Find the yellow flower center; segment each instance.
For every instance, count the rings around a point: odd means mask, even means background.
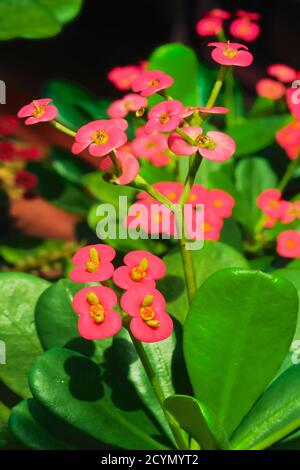
[[[159,118],[160,123],[162,124],[166,124],[170,119],[170,117],[168,113],[162,113]]]
[[[188,198],[188,202],[193,202],[197,200],[197,198],[196,194],[190,194]]]
[[[86,269],[88,272],[92,273],[98,270],[98,269],[100,265],[100,259],[97,251],[93,246],[89,251],[89,258],[87,262],[85,263]]]
[[[235,49],[232,49],[229,45],[227,48],[223,50],[223,55],[224,55],[229,58],[231,59],[235,57],[238,53],[239,52]]]
[[[177,199],[176,198],[176,194],[173,190],[173,193],[172,191],[168,193],[167,194],[167,198],[171,200]]]
[[[223,202],[219,199],[217,199],[213,201],[213,205],[217,208],[222,208],[223,206]]]
[[[215,149],[216,145],[207,135],[204,135],[200,134],[195,140],[194,142],[197,147],[204,148],[212,150]]]
[[[286,242],[286,247],[291,250],[295,248],[296,248],[296,244],[295,240],[291,239],[288,239]]]
[[[147,274],[148,264],[149,264],[147,259],[145,258],[143,258],[138,266],[132,267],[130,275],[132,280],[138,282],[144,279]]]
[[[270,206],[268,207],[274,208],[275,208],[275,209],[280,207],[280,204],[278,200],[273,199],[271,200],[270,200],[268,204]]]
[[[95,144],[100,145],[106,144],[108,142],[109,138],[109,134],[104,130],[97,130],[92,136],[92,140]]]
[[[140,307],[140,308],[139,312],[142,319],[147,325],[153,328],[157,328],[160,324],[160,322],[154,317],[156,317],[156,313],[154,309],[152,308],[152,304],[154,297],[151,295],[147,295],[144,299]]]
[[[37,101],[33,101],[34,105],[34,109],[32,113],[32,114],[35,118],[39,118],[40,117],[45,113],[46,107],[45,105],[40,105]]]
[[[105,312],[104,308],[95,292],[91,291],[86,295],[87,301],[90,305],[89,312],[95,323],[99,324],[104,322],[105,318]]]
[[[149,87],[153,87],[158,85],[160,83],[156,80],[153,80],[149,82],[148,85]]]
[[[203,230],[204,232],[208,232],[210,231],[212,227],[210,223],[206,222],[203,224]]]

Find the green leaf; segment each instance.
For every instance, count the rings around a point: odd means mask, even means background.
[[[252,157],[241,161],[240,161],[236,168],[236,188],[238,192],[238,196],[236,199],[236,204],[234,210],[234,215],[243,225],[247,229],[251,231],[255,226],[261,216],[261,211],[257,206],[256,200],[259,194],[266,189],[276,187],[277,181],[276,175],[267,161],[262,158],[256,157]]]
[[[157,419],[170,439],[174,440],[160,405],[155,395],[152,387],[134,347],[126,330],[122,329],[118,335],[114,337],[113,346],[107,355],[110,358],[111,366],[117,363],[119,368],[128,378],[139,397],[145,405]],[[159,378],[160,384],[166,397],[175,393],[175,389],[179,386],[181,390],[190,391],[190,386],[184,362],[181,345],[182,339],[182,331],[178,324],[174,324],[174,331],[168,339],[157,343],[144,343],[143,346],[148,358],[151,363],[153,369]]]
[[[7,262],[12,264],[17,265],[21,263],[30,263],[30,260],[40,258],[47,258],[51,252],[54,252],[63,248],[65,242],[58,240],[45,240],[26,238],[27,239],[21,238],[8,240],[8,244],[0,246],[0,256]]]
[[[298,295],[299,302],[298,311],[298,318],[297,325],[294,337],[294,340],[300,340],[300,269],[292,268],[283,268],[275,271],[272,274],[283,278],[286,279],[292,283],[295,287],[297,291]]]
[[[200,445],[203,450],[212,450],[216,449],[216,445],[215,440],[208,427],[202,412],[200,403],[193,397],[181,395],[175,395],[167,398],[164,403],[167,410],[171,413],[178,423],[180,427],[190,434]]]
[[[264,116],[269,115],[276,114],[276,108],[277,104],[275,100],[273,100],[266,98],[258,96],[255,100],[249,114],[252,117]]]
[[[16,438],[25,446],[37,450],[63,450],[69,448],[61,439],[57,438],[44,426],[36,419],[35,410],[40,406],[32,399],[28,400],[24,400],[14,407],[10,416],[9,423],[10,429]]]
[[[111,337],[100,341],[90,341],[86,340],[79,335],[77,326],[78,316],[72,309],[72,303],[74,295],[80,290],[89,284],[82,284],[74,283],[68,279],[61,279],[44,291],[38,300],[35,310],[36,329],[42,345],[45,350],[56,347],[64,347],[78,352],[94,359],[98,362],[103,362],[103,356],[106,350],[112,343]]]
[[[10,412],[10,409],[8,408],[0,401],[0,450],[7,442],[8,438],[7,434],[8,432],[7,425]]]
[[[32,39],[49,37],[54,36],[60,32],[64,24],[74,19],[78,14],[82,5],[82,0],[50,0],[2,0],[0,4],[0,40],[5,40],[20,37]]]
[[[210,276],[198,290],[193,300],[184,328],[184,354],[196,398],[202,402],[214,412],[229,437],[269,383],[279,368],[287,352],[295,330],[298,305],[297,293],[293,285],[286,280],[257,271],[250,271],[238,269],[224,269]]]
[[[158,282],[158,289],[162,291],[167,301],[167,311],[180,322],[184,323],[189,307],[188,300],[185,288],[183,267],[179,250],[175,249],[164,257],[167,269],[167,274],[164,279]],[[221,269],[229,267],[235,267],[248,268],[247,260],[239,253],[231,247],[219,242],[206,241],[202,249],[193,251],[193,256],[198,287],[203,283],[208,276]]]
[[[34,311],[36,303],[40,295],[50,284],[46,281],[24,273],[0,273],[0,339],[6,343],[6,364],[0,366],[0,379],[10,388],[16,393],[23,397],[30,397],[27,381],[28,373],[37,356],[42,352],[39,340],[36,333],[34,322]]]
[[[172,43],[159,46],[151,55],[149,61],[149,69],[162,71],[174,78],[174,82],[173,86],[166,90],[173,98],[181,101],[186,105],[198,105],[197,86],[198,64],[197,57],[191,48],[179,43]]]
[[[78,158],[66,151],[60,148],[53,148],[51,152],[51,157],[50,161],[53,169],[63,178],[71,183],[81,186],[83,174],[91,170],[91,166],[87,164],[82,160]]]
[[[101,367],[84,356],[65,349],[51,349],[38,358],[29,376],[30,387],[34,397],[39,403],[65,422],[73,426],[91,437],[111,447],[132,450],[166,449],[167,448],[156,440],[160,434],[159,430],[145,412],[141,403],[128,383],[112,370]]]
[[[88,173],[82,177],[82,182],[87,189],[98,199],[103,203],[112,204],[117,210],[119,207],[119,198],[122,196],[128,198],[128,205],[130,205],[136,193],[136,190],[130,187],[126,186],[122,186],[116,185],[106,182],[103,178],[101,173],[97,171]]]
[[[240,450],[251,449],[263,449],[269,447],[300,427],[300,397],[299,393],[300,383],[300,365],[295,365],[287,370],[281,375],[277,379],[263,394],[255,404],[249,413],[238,428],[232,437],[231,444],[232,448]]]
[[[110,103],[108,100],[99,99],[77,84],[62,80],[57,80],[49,83],[44,91],[45,95],[53,99],[54,103],[58,108],[59,112],[57,118],[59,122],[75,130],[92,120],[101,119],[107,119],[107,109]]]
[[[227,133],[235,140],[237,148],[235,155],[238,156],[243,156],[256,153],[271,145],[274,140],[276,132],[287,124],[291,119],[290,115],[284,114],[285,115],[272,116],[257,118],[251,118],[246,120],[241,124],[239,124],[234,127],[227,129]]]

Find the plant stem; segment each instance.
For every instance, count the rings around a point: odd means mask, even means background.
[[[300,153],[297,158],[291,161],[288,166],[285,173],[279,183],[277,187],[281,192],[285,189],[290,180],[294,173],[298,165],[300,158]]]
[[[149,183],[143,178],[139,175],[135,178],[135,180],[129,185],[137,189],[143,190],[147,192],[157,200],[163,204],[170,209],[173,210],[173,203],[166,197],[158,191]]]
[[[221,67],[219,71],[217,79],[213,88],[210,96],[205,106],[206,107],[208,108],[213,107],[219,94],[221,90],[225,77],[229,67],[227,66],[221,65]]]
[[[188,143],[193,146],[195,146],[194,139],[193,139],[184,132],[181,128],[178,127],[175,129],[178,134]]]
[[[51,120],[50,123],[58,130],[64,133],[69,136],[74,137],[76,136],[76,132],[71,129],[67,127],[55,120]]]
[[[128,323],[125,318],[125,324],[137,353],[142,363],[144,368],[152,387],[156,397],[160,405],[168,423],[172,432],[177,445],[179,450],[186,450],[189,448],[188,443],[184,437],[182,431],[170,413],[166,410],[164,406],[165,396],[163,391],[158,377],[155,372],[144,348],[141,342],[137,340],[130,332]]]

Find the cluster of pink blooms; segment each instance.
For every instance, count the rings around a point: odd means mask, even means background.
[[[219,240],[225,218],[231,217],[235,202],[232,196],[223,190],[217,189],[208,190],[202,185],[198,184],[194,184],[188,197],[187,204],[191,206],[191,211],[185,213],[185,219],[186,227],[191,239]],[[176,233],[176,225],[173,212],[168,208],[162,204],[158,204],[157,200],[145,192],[137,194],[137,201],[130,207],[128,216],[124,224],[129,228],[136,228],[140,227],[144,232],[154,234],[165,233],[173,237]],[[183,183],[173,182],[160,182],[153,185],[154,188],[162,194],[173,204],[178,204],[184,187]],[[204,205],[204,211],[203,215],[202,226],[195,227],[197,205]]]
[[[276,134],[276,139],[278,143],[285,151],[287,155],[290,159],[294,160],[298,158],[300,154],[300,88],[291,88],[288,89],[286,94],[288,107],[294,119],[289,123]]]
[[[117,286],[125,291],[120,299],[120,307],[130,318],[130,331],[135,338],[144,342],[156,342],[164,340],[172,333],[173,327],[172,319],[166,312],[166,303],[164,297],[156,288],[156,281],[162,278],[166,271],[164,262],[156,256],[144,250],[139,250],[128,253],[124,258],[124,265],[115,269],[112,262],[116,254],[115,250],[109,246],[101,244],[82,247],[74,256],[72,261],[75,266],[69,275],[72,281],[81,283],[90,282],[103,282],[112,279]],[[90,340],[100,339],[113,336],[119,332],[123,323],[121,316],[115,309],[119,299],[113,289],[99,285],[84,288],[77,292],[73,300],[73,309],[79,315],[78,328],[81,336]]]
[[[272,228],[278,221],[282,224],[290,224],[300,218],[300,200],[296,201],[289,201],[282,199],[282,193],[277,189],[267,189],[260,194],[257,200],[257,205],[263,212],[265,216],[265,222],[264,224],[265,228]],[[300,257],[300,233],[296,230],[288,230],[280,233],[277,239],[277,251],[281,256],[291,258],[296,258]]]
[[[259,13],[250,12],[242,10],[237,10],[235,19],[229,24],[229,33],[235,38],[241,39],[249,42],[254,40],[260,35],[260,26],[255,22],[261,18]],[[227,11],[220,9],[213,9],[206,12],[203,18],[199,20],[196,26],[196,30],[199,36],[216,36],[223,32],[224,28],[224,21],[231,19],[231,14]]]
[[[72,148],[74,155],[86,150],[93,156],[99,158],[99,169],[110,174],[116,184],[128,184],[134,180],[138,174],[140,167],[138,159],[143,158],[149,160],[153,165],[163,166],[169,163],[171,158],[176,155],[183,156],[189,156],[197,152],[204,158],[217,162],[221,162],[230,158],[235,151],[235,143],[231,137],[219,131],[210,131],[205,133],[200,126],[188,126],[186,119],[194,113],[204,118],[209,114],[227,113],[228,109],[221,107],[188,107],[166,95],[165,90],[172,86],[174,82],[173,78],[159,70],[146,70],[144,62],[141,66],[128,66],[115,68],[109,73],[109,77],[118,88],[124,90],[131,88],[132,92],[117,100],[110,105],[108,109],[109,119],[95,120],[83,126],[77,131]],[[230,66],[235,65],[245,67],[252,63],[253,57],[245,45],[227,42],[215,42],[208,45],[214,48],[211,54],[213,59],[221,65]],[[26,118],[25,124],[30,125],[39,122],[52,121],[56,116],[58,111],[49,98],[35,100],[20,109],[18,116]],[[139,116],[143,116],[148,103],[147,97],[156,94],[162,95],[166,100],[152,107],[148,112],[145,126],[138,129],[135,139],[131,142],[127,142],[126,130],[129,123],[124,119],[130,111]]]
[[[256,85],[256,91],[259,96],[273,100],[278,100],[283,97],[284,97],[287,91],[286,85],[291,83],[297,79],[300,75],[296,70],[291,67],[284,64],[271,64],[267,69],[267,74],[274,78],[263,78],[258,81]]]

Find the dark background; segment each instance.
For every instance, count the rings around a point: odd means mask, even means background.
[[[117,93],[106,78],[107,72],[114,66],[136,63],[142,59],[146,59],[154,48],[160,44],[171,41],[182,41],[192,46],[200,57],[207,63],[211,63],[206,45],[211,38],[199,38],[195,33],[195,24],[205,11],[211,8],[220,7],[234,12],[237,8],[261,12],[262,34],[259,39],[248,45],[255,54],[255,64],[241,74],[241,79],[249,89],[253,89],[257,79],[264,75],[266,65],[277,62],[286,63],[300,69],[300,63],[298,50],[299,32],[300,0],[226,0],[220,1],[206,0],[87,0],[78,19],[65,27],[62,34],[54,38],[43,40],[16,40],[0,43],[1,71],[1,79],[6,80],[9,89],[16,95],[16,90],[25,90],[30,99],[34,96],[39,96],[43,83],[54,78],[67,78],[78,82],[100,95],[116,95]]]

